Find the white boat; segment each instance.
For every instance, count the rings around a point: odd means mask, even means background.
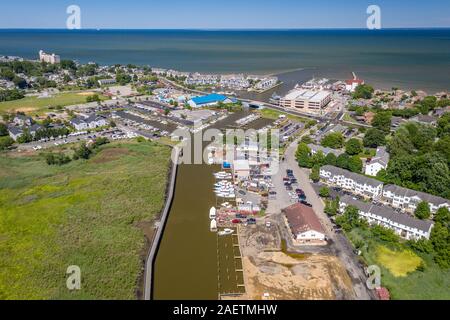
[[[210,231],[212,232],[216,232],[217,230],[217,223],[215,219],[212,219],[210,222]]]
[[[227,194],[221,193],[216,193],[217,196],[220,197],[224,198],[226,195]]]
[[[211,219],[215,219],[216,217],[216,209],[215,207],[211,207],[210,211],[209,212],[209,218]]]
[[[233,231],[235,230],[227,228],[222,231],[219,231],[218,234],[220,236],[230,235],[235,232]]]
[[[224,197],[227,198],[235,198],[235,194],[228,194]]]

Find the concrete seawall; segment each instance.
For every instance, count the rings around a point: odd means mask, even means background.
[[[177,164],[179,156],[180,151],[176,146],[173,150],[176,156],[171,158],[176,160],[172,163],[171,174],[170,179],[168,187],[168,192],[164,208],[159,223],[156,234],[151,245],[147,259],[145,265],[144,288],[144,300],[151,300],[153,295],[153,283],[154,267],[156,256],[162,237],[163,232],[165,228],[166,223],[173,199],[178,166]]]

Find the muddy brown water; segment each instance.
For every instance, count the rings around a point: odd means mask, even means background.
[[[157,255],[155,265],[153,293],[154,299],[159,300],[174,299],[213,300],[217,299],[220,291],[235,291],[237,282],[243,283],[242,273],[234,271],[236,265],[239,269],[241,262],[234,263],[232,251],[228,254],[224,253],[223,259],[218,259],[218,244],[222,243],[222,239],[218,243],[217,234],[210,232],[209,209],[213,206],[217,206],[226,200],[217,199],[212,189],[215,180],[213,173],[221,170],[220,166],[196,165],[181,164],[178,168],[178,173],[175,188],[174,198]],[[214,127],[223,129],[233,125],[234,121],[244,117],[250,113],[244,111],[233,114],[229,117],[215,124]],[[228,268],[230,276],[221,272]],[[258,125],[265,126],[267,121],[262,121]],[[219,275],[219,264],[223,266]],[[219,276],[221,276],[221,284],[219,289]],[[227,249],[233,250],[229,243]],[[225,256],[229,254],[229,260]]]

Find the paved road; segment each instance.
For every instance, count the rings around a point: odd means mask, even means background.
[[[326,231],[328,239],[332,240],[332,245],[331,247],[334,254],[339,257],[346,267],[352,279],[356,296],[356,299],[363,300],[376,299],[372,291],[368,290],[365,284],[367,279],[363,269],[358,262],[358,256],[353,253],[353,248],[346,237],[341,234],[336,234],[333,230],[333,224],[324,212],[324,204],[315,191],[309,180],[309,172],[306,170],[299,167],[295,159],[295,153],[298,144],[298,140],[294,142],[287,148],[285,157],[287,166],[294,171],[294,174],[298,180],[300,188],[304,190],[308,202],[312,204],[313,208]]]

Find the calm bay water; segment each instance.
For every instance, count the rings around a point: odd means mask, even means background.
[[[302,30],[268,31],[211,31],[189,30],[82,30],[75,31],[63,30],[0,30],[0,55],[15,55],[36,59],[39,49],[60,54],[63,59],[73,59],[83,62],[93,61],[102,64],[128,63],[188,71],[224,73],[239,72],[260,74],[281,73],[303,68],[315,76],[324,76],[336,79],[344,79],[350,77],[350,72],[354,71],[368,82],[380,87],[389,88],[393,86],[410,89],[423,89],[431,91],[450,90],[450,29],[416,30],[383,30],[374,32],[367,30]],[[305,71],[298,71],[301,79]]]

